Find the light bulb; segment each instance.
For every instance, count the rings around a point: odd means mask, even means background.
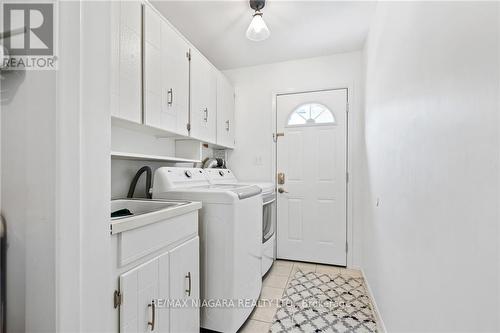
[[[258,11],[256,11],[250,24],[246,32],[246,35],[249,40],[256,41],[261,41],[266,39],[270,36],[270,32],[267,26],[262,17],[262,13]]]

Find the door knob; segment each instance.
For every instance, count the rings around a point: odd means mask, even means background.
[[[283,185],[285,182],[285,174],[283,172],[279,172],[281,173],[278,173],[278,183],[279,185]]]
[[[287,191],[280,187],[279,189],[278,187],[278,191],[280,194],[284,193],[288,193],[288,191]]]

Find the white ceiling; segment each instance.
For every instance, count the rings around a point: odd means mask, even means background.
[[[219,69],[227,69],[304,58],[319,56],[358,50],[362,48],[376,4],[375,2],[344,1],[267,1],[263,13],[263,17],[271,32],[271,36],[265,41],[253,42],[246,39],[245,33],[254,12],[250,9],[248,1],[177,1],[153,0],[152,2],[175,27],[182,33]]]

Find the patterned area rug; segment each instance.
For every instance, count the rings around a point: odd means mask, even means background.
[[[270,330],[271,333],[307,333],[326,332],[330,333],[337,332],[354,332],[358,333],[377,332],[377,327],[374,314],[371,307],[371,302],[367,294],[362,277],[349,277],[341,275],[330,276],[326,274],[310,272],[303,272],[299,270],[288,284],[281,300]]]

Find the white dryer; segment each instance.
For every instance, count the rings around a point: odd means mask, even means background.
[[[255,220],[261,221],[261,190],[258,186],[226,185],[211,185],[204,170],[196,168],[185,168],[163,167],[156,170],[153,185],[153,198],[190,200],[202,202],[202,208],[199,213],[200,259],[201,284],[200,288],[202,304],[201,313],[201,326],[207,329],[227,333],[235,333],[250,315],[261,291],[261,243],[262,235],[261,222],[256,225]]]
[[[262,265],[261,263],[262,276],[266,274],[271,267],[276,257],[276,202],[275,187],[274,183],[263,183],[239,182],[233,172],[228,169],[205,169],[211,183],[216,184],[257,185],[262,189]]]

